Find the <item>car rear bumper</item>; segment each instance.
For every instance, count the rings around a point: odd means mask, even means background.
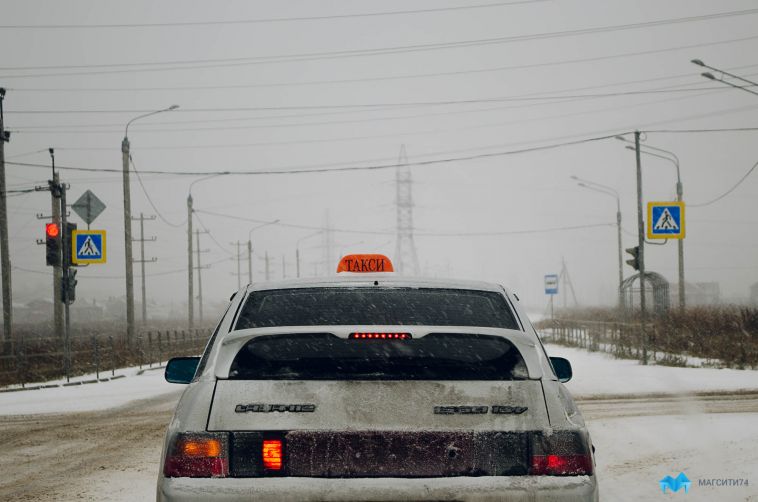
[[[335,479],[293,477],[281,478],[163,478],[159,480],[157,498],[158,502],[232,501],[243,500],[311,501],[420,501],[425,500],[468,501],[527,501],[531,502],[576,501],[598,501],[598,490],[595,476],[554,477],[550,476],[510,476],[506,477],[468,477],[407,479],[403,478]]]

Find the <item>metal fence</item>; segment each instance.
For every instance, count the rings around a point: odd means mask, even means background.
[[[150,367],[176,356],[200,354],[212,332],[209,328],[191,329],[172,329],[150,330],[139,333],[131,346],[123,335],[100,335],[80,336],[71,340],[69,374],[66,376],[66,354],[62,340],[57,337],[37,337],[27,340],[22,339],[17,342],[15,354],[0,356],[0,386],[9,385],[25,385],[31,382],[40,382],[92,373],[99,379],[101,373],[115,374],[115,369],[129,366]]]
[[[758,368],[758,333],[739,325],[725,326],[720,330],[685,326],[670,322],[659,321],[645,324],[648,358],[654,363],[678,366],[687,365],[689,358],[699,358],[702,365],[718,367],[751,368]],[[605,352],[619,358],[643,360],[643,339],[641,323],[557,319],[538,322],[538,327],[543,340],[564,345]]]

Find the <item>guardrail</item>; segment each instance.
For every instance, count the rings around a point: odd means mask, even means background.
[[[100,373],[115,373],[116,368],[132,366],[152,366],[172,357],[199,354],[204,348],[211,333],[210,328],[189,329],[163,329],[140,332],[130,347],[124,335],[95,335],[74,337],[70,343],[70,376],[94,373],[99,380]],[[15,354],[0,356],[0,386],[15,385],[24,386],[31,382],[42,382],[65,377],[65,354],[62,340],[57,337],[37,337],[30,339],[17,341]]]

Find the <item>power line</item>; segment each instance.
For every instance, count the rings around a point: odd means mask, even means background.
[[[612,59],[655,54],[680,50],[735,43],[756,40],[758,36],[749,36],[709,42],[704,42],[657,49],[620,53],[602,56],[562,59],[555,61],[502,66],[443,72],[422,73],[361,78],[317,80],[313,81],[291,81],[267,83],[196,86],[133,87],[125,88],[79,87],[31,88],[21,88],[11,87],[6,89],[17,92],[101,92],[203,90],[234,89],[318,85],[385,81],[485,73],[523,69],[602,61]],[[739,67],[727,68],[727,70],[738,69],[756,65],[747,65]]]
[[[38,77],[107,74],[129,72],[164,71],[191,69],[212,68],[222,66],[234,66],[303,61],[408,53],[510,43],[517,42],[549,39],[645,28],[756,14],[758,9],[747,9],[738,11],[733,11],[634,23],[521,35],[450,42],[408,45],[369,49],[359,49],[264,56],[228,58],[215,58],[188,60],[180,60],[82,65],[46,65],[19,67],[1,67],[5,71],[29,71],[51,69],[128,68],[128,70],[103,70],[82,72],[44,73],[21,75],[7,75],[3,78],[23,78]],[[223,64],[202,65],[204,63],[219,63]]]
[[[188,27],[271,23],[313,21],[370,17],[404,15],[482,9],[543,2],[547,0],[516,0],[512,1],[482,4],[408,10],[394,11],[385,11],[362,13],[290,17],[231,20],[170,22],[146,23],[87,24],[31,24],[0,25],[0,29],[101,29],[124,28]]]
[[[235,256],[235,253],[230,251],[220,243],[218,241],[204,223],[197,213],[198,213],[198,210],[193,210],[193,214],[204,231],[211,239],[216,245],[220,249],[231,256]]]
[[[184,109],[184,113],[211,112],[267,111],[286,110],[294,110],[368,108],[393,108],[479,104],[503,102],[511,102],[557,100],[575,100],[667,93],[688,92],[697,92],[705,90],[723,90],[723,86],[717,87],[681,88],[656,89],[568,95],[536,96],[498,97],[456,100],[428,101],[414,101],[390,103],[331,104],[290,106],[268,107],[207,108]],[[141,113],[145,110],[101,109],[77,110],[12,110],[5,113],[11,114],[91,114],[108,113],[112,114],[127,113]]]
[[[541,229],[517,230],[508,231],[494,230],[471,232],[429,232],[413,233],[416,235],[427,237],[464,237],[493,236],[523,234],[546,233],[561,231],[567,231],[610,226],[615,226],[615,223],[602,223],[557,227],[553,227]],[[355,229],[338,228],[330,227],[333,232],[366,235],[383,235],[392,236],[396,235],[396,231],[375,231]],[[195,212],[223,218],[254,223],[265,223],[265,221],[251,218],[204,210],[196,209]],[[307,230],[319,230],[326,231],[327,227],[280,222],[276,224],[286,228],[293,228]]]
[[[179,224],[173,223],[166,219],[158,209],[154,203],[147,190],[138,171],[130,153],[129,160],[136,175],[143,192],[146,198],[150,204],[153,209],[161,220],[168,225],[176,228],[184,226],[188,222],[185,220]]]
[[[533,97],[508,97],[453,101],[427,102],[410,102],[399,104],[387,104],[388,107],[429,106],[470,104],[475,104],[497,102],[524,102],[551,101],[546,103],[536,103],[540,105],[562,104],[585,100],[641,95],[687,93],[695,93],[705,91],[721,91],[729,90],[719,86],[717,87],[678,88],[656,89],[573,95],[560,95]],[[408,117],[384,117],[343,121],[335,121],[317,122],[302,124],[283,124],[224,127],[168,128],[157,128],[143,129],[147,132],[180,132],[214,130],[225,130],[298,126],[366,122],[373,122],[379,120],[392,120],[409,118]],[[83,130],[63,131],[57,130],[58,126],[47,129],[41,129],[29,130],[22,127],[11,129],[12,132],[26,133],[35,132],[43,133],[50,132],[74,134],[111,133],[120,132],[116,130]],[[352,107],[359,108],[363,107],[386,106],[382,104],[372,105],[343,105],[323,106],[327,108]],[[65,111],[17,111],[13,113],[65,113]],[[461,111],[446,112],[439,114],[470,113],[484,110],[465,110]],[[74,111],[71,113],[110,113],[105,110],[99,111],[92,110],[88,111]],[[424,117],[430,114],[421,114],[416,117]],[[222,111],[220,110],[203,110],[207,111]]]
[[[226,174],[227,175],[267,175],[298,174],[376,170],[396,168],[397,163],[360,166],[301,168],[270,170],[242,171],[173,171],[151,170],[143,171],[143,174],[162,174],[182,176],[205,176]],[[619,134],[628,134],[628,132],[616,132],[612,134],[533,147],[473,155],[430,160],[409,162],[408,166],[419,166],[440,164],[511,155],[547,150],[597,141],[611,138]],[[89,172],[104,172],[121,173],[121,169],[109,168],[89,168],[69,166],[56,166],[58,169]],[[6,162],[7,165],[44,168],[49,169],[48,165],[16,162]]]
[[[758,162],[756,162],[738,181],[735,185],[717,197],[707,202],[695,204],[687,204],[688,207],[704,207],[712,204],[724,198],[734,191],[737,187],[741,185],[747,178],[758,166]]]

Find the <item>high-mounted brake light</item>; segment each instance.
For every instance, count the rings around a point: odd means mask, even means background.
[[[395,272],[392,263],[385,255],[379,254],[351,254],[343,257],[340,261],[337,268],[337,273],[344,272],[370,273],[377,272]]]
[[[349,339],[375,339],[398,340],[406,340],[412,338],[411,333],[384,333],[378,332],[364,333],[360,333],[356,332],[349,335]]]
[[[263,465],[265,469],[278,471],[283,469],[283,447],[282,440],[263,440],[262,447],[262,455]]]
[[[228,446],[228,436],[224,433],[180,433],[174,439],[168,450],[164,465],[164,476],[169,477],[225,477],[229,475]]]

